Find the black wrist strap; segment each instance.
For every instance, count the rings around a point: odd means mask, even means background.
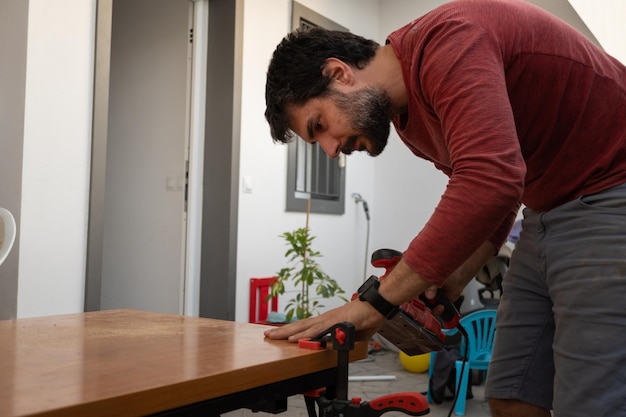
[[[399,311],[399,307],[394,305],[385,299],[378,291],[380,284],[380,282],[376,276],[372,275],[361,286],[358,290],[358,295],[360,300],[369,302],[373,307],[387,319],[391,318]]]

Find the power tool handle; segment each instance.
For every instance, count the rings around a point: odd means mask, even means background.
[[[385,272],[380,278],[381,281],[388,275],[402,258],[402,253],[396,250],[390,249],[378,249],[372,253],[371,258],[371,263],[373,267],[380,268],[384,268]]]
[[[438,288],[435,298],[429,300],[423,293],[419,298],[432,310],[437,306],[442,305],[444,308],[443,312],[439,316],[443,322],[444,327],[448,329],[456,328],[460,320],[460,314],[454,304],[450,301],[442,290]]]

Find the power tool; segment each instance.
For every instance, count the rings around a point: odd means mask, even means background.
[[[423,294],[401,305],[399,312],[390,319],[385,321],[378,333],[406,354],[410,356],[426,353],[443,349],[446,337],[442,330],[442,326],[447,329],[457,328],[460,318],[460,314],[454,305],[448,299],[440,289],[435,298],[430,300],[426,298]],[[375,267],[385,268],[385,273],[379,278],[380,282],[388,275],[402,258],[402,253],[392,249],[378,249],[371,255],[371,264]],[[432,314],[431,309],[439,305],[443,305],[444,310],[439,319]]]

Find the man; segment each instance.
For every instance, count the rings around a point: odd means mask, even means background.
[[[626,263],[626,68],[565,23],[526,2],[508,0],[470,0],[447,3],[391,34],[383,46],[351,34],[316,30],[288,35],[278,46],[267,71],[266,114],[274,141],[288,142],[294,133],[310,143],[318,143],[330,157],[362,150],[377,156],[386,146],[390,119],[403,142],[415,155],[429,160],[449,177],[449,183],[432,217],[404,252],[403,259],[381,284],[378,295],[396,307],[434,286],[441,287],[453,301],[480,268],[504,242],[521,204],[525,204],[523,230],[513,255],[497,317],[497,335],[486,388],[493,416],[549,416],[552,408],[555,416],[626,416]],[[319,316],[267,331],[266,337],[293,340],[318,334],[337,322],[351,321],[364,338],[373,334],[383,323],[385,316],[370,303],[357,300]]]

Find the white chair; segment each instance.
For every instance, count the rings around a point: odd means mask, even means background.
[[[3,263],[12,248],[16,235],[16,223],[14,218],[10,211],[4,208],[0,207],[0,265]]]

